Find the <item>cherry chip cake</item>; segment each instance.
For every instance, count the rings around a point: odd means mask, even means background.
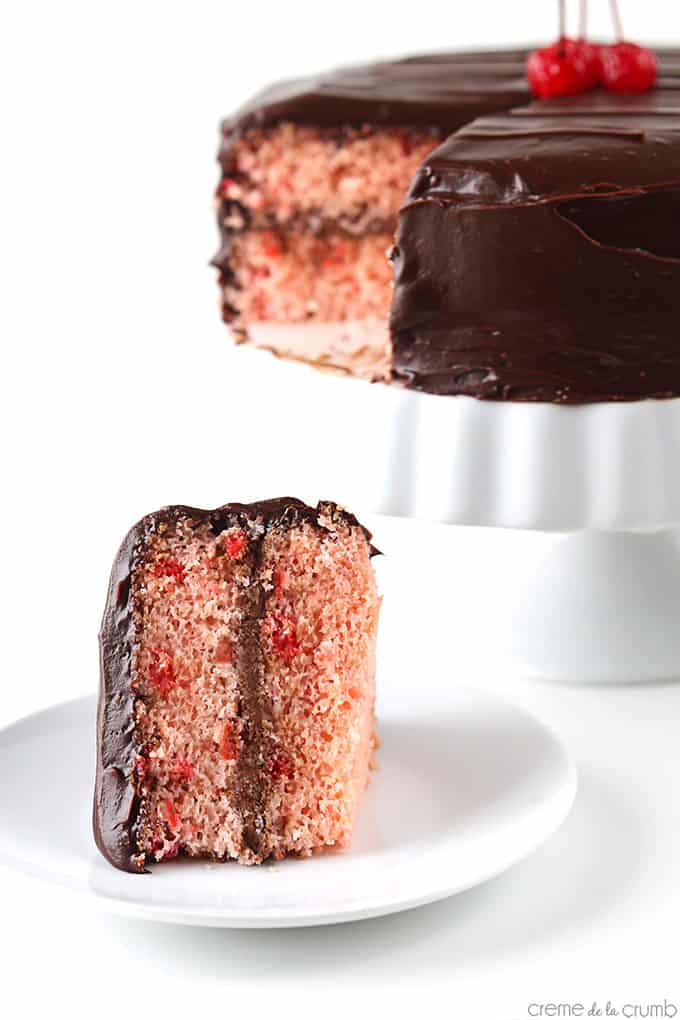
[[[249,505],[230,504],[209,512],[176,505],[147,516],[128,532],[114,563],[100,637],[101,661],[94,824],[97,846],[113,865],[128,872],[144,872],[147,864],[183,855],[251,864],[349,843],[376,744],[374,717],[375,646],[380,602],[371,561],[370,536],[351,514],[329,501],[312,508],[295,499],[283,498]]]
[[[600,53],[603,80],[570,81],[570,95],[526,79],[526,51],[434,54],[338,70],[319,76],[275,85],[256,96],[223,124],[217,197],[221,247],[214,261],[220,272],[223,315],[238,339],[322,367],[435,395],[577,404],[680,396],[680,248],[677,225],[680,214],[680,49],[645,50],[627,43],[589,49]],[[585,41],[566,40],[532,55],[545,68],[567,64]],[[626,62],[635,73],[611,73]]]

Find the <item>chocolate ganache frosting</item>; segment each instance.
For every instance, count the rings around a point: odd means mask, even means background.
[[[420,168],[401,213],[394,252],[395,288],[391,319],[394,379],[411,388],[438,394],[468,394],[483,398],[573,403],[680,396],[680,52],[660,53],[660,77],[656,90],[637,97],[600,92],[567,99],[535,102],[478,118],[448,137]]]
[[[529,100],[530,94],[524,74],[525,50],[432,54],[339,69],[322,75],[275,84],[256,95],[223,124],[225,150],[229,149],[234,135],[251,129],[286,122],[333,128],[348,126],[399,126],[429,128],[442,136],[455,130],[475,117],[513,107]]]

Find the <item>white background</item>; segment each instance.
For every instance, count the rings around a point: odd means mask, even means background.
[[[93,690],[97,681],[96,636],[110,563],[117,543],[135,518],[169,501],[203,505],[280,494],[291,477],[304,497],[335,494],[314,492],[314,450],[301,458],[286,433],[286,409],[305,400],[304,392],[280,391],[268,370],[258,391],[239,383],[239,365],[219,320],[214,274],[206,265],[217,244],[211,205],[219,118],[268,81],[343,62],[412,50],[515,44],[552,37],[555,14],[550,0],[415,4],[345,0],[341,3],[78,2],[5,4],[0,17],[1,164],[0,212],[3,480],[3,539],[0,563],[4,667],[0,698],[0,725],[37,708]],[[573,816],[549,845],[510,874],[456,900],[394,918],[324,931],[247,934],[176,929],[107,917],[68,895],[0,869],[0,1013],[9,1016],[57,1015],[69,1004],[71,1016],[108,1016],[122,1008],[146,1019],[201,1013],[334,1011],[347,1000],[372,999],[457,1017],[502,1020],[525,1016],[530,1001],[680,1001],[677,961],[679,808],[678,695],[675,687],[601,691],[542,687],[479,670],[471,642],[456,634],[457,613],[493,572],[509,570],[523,538],[469,531],[449,536],[451,564],[428,577],[426,605],[442,615],[447,641],[430,643],[421,668],[441,670],[443,683],[461,679],[503,688],[546,719],[569,741],[581,770],[582,788]],[[665,0],[622,1],[629,36],[669,43],[680,39],[680,7]],[[385,524],[381,531],[390,550],[431,540],[413,526]],[[603,35],[608,31],[606,1],[593,0],[593,22]]]

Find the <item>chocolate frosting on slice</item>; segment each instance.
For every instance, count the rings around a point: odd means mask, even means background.
[[[305,521],[320,528],[335,522],[361,528],[370,544],[371,535],[352,514],[332,502],[320,502],[315,509],[296,499],[286,497],[249,504],[231,503],[211,511],[184,506],[169,506],[147,516],[133,527],[124,540],[114,561],[100,633],[100,690],[97,727],[97,762],[93,814],[93,829],[97,846],[110,863],[122,870],[136,873],[145,872],[144,856],[137,845],[136,832],[140,801],[135,785],[134,768],[139,751],[135,737],[135,695],[133,689],[135,630],[132,593],[133,572],[143,556],[148,538],[162,527],[187,518],[198,523],[208,522],[216,535],[233,526],[249,527],[257,523],[266,531],[273,527],[294,527]],[[252,655],[253,636],[246,634],[245,654]],[[255,800],[259,797],[256,781],[252,786]],[[249,811],[257,812],[258,804],[246,805]],[[253,843],[256,837],[249,831],[246,837]],[[378,552],[371,546],[371,555]]]

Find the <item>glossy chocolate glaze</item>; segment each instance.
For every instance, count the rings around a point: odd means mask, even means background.
[[[662,56],[659,89],[639,97],[598,93],[562,100],[538,102],[473,121],[446,140],[420,168],[401,214],[394,252],[395,289],[391,320],[394,379],[410,387],[436,394],[467,394],[484,398],[575,403],[680,396],[680,90],[680,54]]]
[[[97,760],[93,814],[93,828],[97,846],[110,863],[119,869],[134,873],[145,872],[145,860],[137,844],[137,826],[141,802],[135,784],[135,763],[139,750],[135,734],[135,695],[132,685],[134,677],[135,617],[132,594],[134,570],[143,558],[148,539],[155,533],[181,519],[188,519],[199,524],[208,522],[216,535],[233,526],[259,530],[260,537],[273,527],[292,528],[306,522],[321,528],[327,520],[361,528],[354,515],[331,502],[320,502],[315,509],[294,498],[281,498],[248,504],[231,503],[214,510],[205,510],[184,506],[167,507],[142,519],[127,534],[114,561],[100,633],[100,690],[97,727]],[[261,828],[259,823],[265,791],[262,778],[253,764],[252,774],[240,776],[239,806],[243,814],[246,844],[256,853],[260,850]],[[259,701],[258,691],[244,691],[248,709],[256,723],[267,709]],[[245,673],[259,653],[252,634],[245,633],[243,652]],[[254,594],[250,611],[254,620],[262,607]],[[362,528],[369,544],[372,535]],[[378,552],[370,545],[371,555]]]
[[[224,122],[225,150],[228,151],[230,136],[255,127],[269,126],[286,121],[329,128],[369,125],[432,128],[441,134],[452,132],[476,116],[518,105],[530,97],[524,74],[525,50],[434,54],[343,68],[318,76],[278,83],[262,91]]]

